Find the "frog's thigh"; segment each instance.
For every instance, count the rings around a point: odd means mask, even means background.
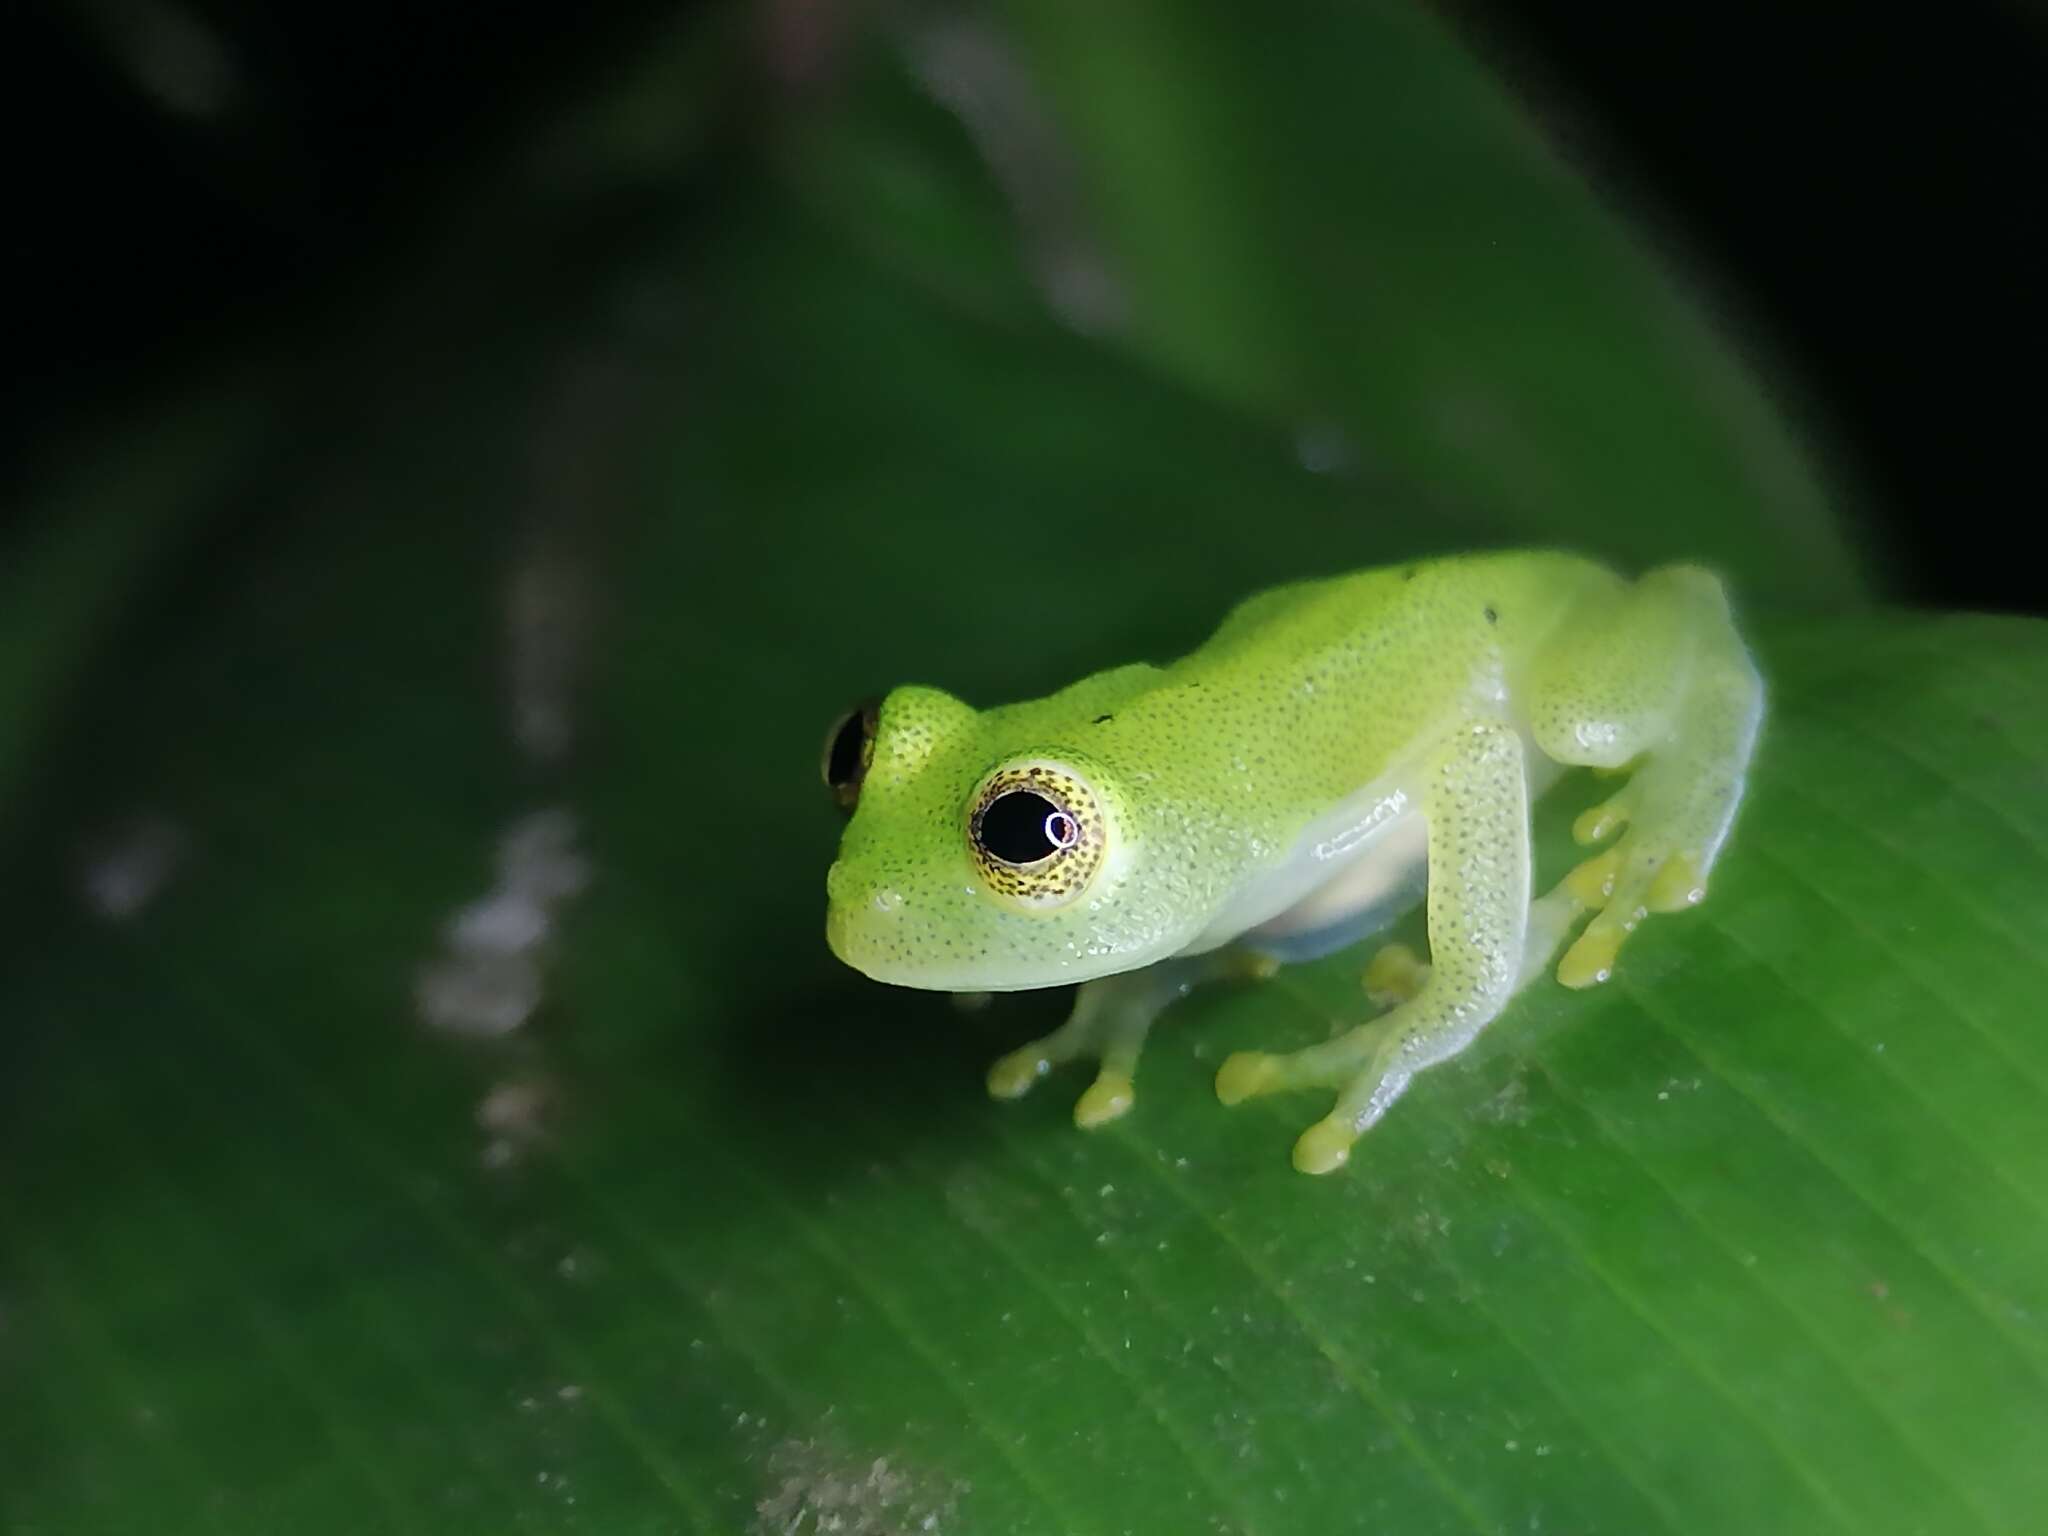
[[[1580,818],[1573,831],[1582,843],[1599,842],[1626,823],[1629,830],[1612,848],[1579,866],[1546,901],[1561,910],[1600,909],[1558,968],[1559,980],[1578,987],[1607,979],[1624,937],[1650,912],[1679,910],[1703,898],[1706,877],[1733,821],[1761,715],[1762,684],[1732,623],[1724,591],[1713,574],[1693,566],[1670,566],[1652,572],[1627,589],[1589,599],[1536,659],[1529,685],[1532,734],[1541,751],[1564,763],[1611,769],[1638,762],[1633,777],[1617,795]]]
[[[1440,753],[1427,780],[1422,807],[1428,829],[1429,889],[1427,908],[1432,960],[1413,995],[1380,1018],[1319,1046],[1283,1055],[1241,1051],[1225,1061],[1217,1080],[1217,1094],[1227,1103],[1286,1088],[1321,1086],[1342,1090],[1334,1112],[1305,1132],[1295,1147],[1294,1165],[1306,1172],[1329,1172],[1347,1160],[1350,1146],[1402,1095],[1414,1074],[1463,1050],[1505,1004],[1520,972],[1529,899],[1530,857],[1526,781],[1521,742],[1514,729],[1498,721],[1472,721],[1462,726]]]

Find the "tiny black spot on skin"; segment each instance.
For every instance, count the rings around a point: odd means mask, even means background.
[[[1403,583],[1413,581],[1419,573],[1419,568],[1411,566],[1405,569],[1402,574]]]
[[[1497,623],[1498,617],[1497,611],[1493,606],[1489,605],[1483,609],[1485,620],[1490,624]]]
[[[1094,718],[1092,723],[1097,725],[1111,721],[1115,717],[1109,713],[1104,713]]]

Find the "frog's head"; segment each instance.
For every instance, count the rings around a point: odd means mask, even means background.
[[[846,715],[828,739],[824,778],[850,819],[828,878],[827,940],[838,958],[876,981],[948,992],[1017,990],[1076,982],[1149,964],[1184,947],[1202,925],[1204,903],[1168,872],[1147,870],[1148,775],[1120,775],[1113,758],[1076,745],[1073,711],[1023,705],[982,713],[933,688],[903,687]]]

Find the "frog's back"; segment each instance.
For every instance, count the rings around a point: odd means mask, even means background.
[[[1357,648],[1361,642],[1394,641],[1402,634],[1428,630],[1441,638],[1485,626],[1506,646],[1554,621],[1555,614],[1588,588],[1621,586],[1619,575],[1584,557],[1552,551],[1516,551],[1454,556],[1289,583],[1253,595],[1233,608],[1206,643],[1176,664],[1175,672],[1208,673],[1241,665]]]
[[[1619,575],[1580,557],[1548,552],[1511,552],[1446,558],[1294,583],[1252,596],[1233,610],[1206,643],[1168,668],[1160,682],[1176,691],[1197,690],[1206,703],[1201,713],[1229,717],[1225,735],[1287,745],[1265,787],[1287,800],[1305,804],[1348,791],[1382,770],[1445,717],[1538,646],[1573,602],[1589,590],[1622,584]]]

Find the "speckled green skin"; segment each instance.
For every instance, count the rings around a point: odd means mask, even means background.
[[[935,689],[900,687],[882,702],[869,771],[828,881],[828,941],[844,961],[883,982],[968,993],[1087,982],[1068,1028],[1000,1062],[990,1086],[1010,1095],[1072,1055],[1100,1055],[1106,1069],[1077,1114],[1089,1124],[1128,1108],[1138,1044],[1152,1016],[1209,968],[1191,957],[1264,931],[1263,892],[1324,877],[1305,835],[1362,797],[1426,832],[1432,964],[1405,968],[1407,995],[1384,1017],[1309,1053],[1233,1057],[1218,1079],[1225,1102],[1284,1087],[1340,1087],[1338,1108],[1296,1146],[1298,1167],[1333,1168],[1419,1070],[1460,1050],[1549,959],[1570,923],[1590,907],[1597,915],[1559,970],[1575,986],[1606,978],[1621,940],[1646,913],[1696,902],[1733,817],[1761,715],[1761,689],[1714,577],[1694,567],[1668,567],[1633,583],[1587,560],[1549,552],[1461,557],[1290,585],[1243,602],[1202,647],[1166,668],[1136,664],[1097,674],[1045,699],[978,712]],[[967,835],[967,809],[992,775],[1046,763],[1091,790],[1102,821],[1093,879],[1062,905],[1025,905],[992,889]],[[1638,770],[1604,816],[1581,821],[1590,841],[1629,821],[1631,831],[1540,902],[1530,903],[1528,791],[1533,753],[1560,764]]]

